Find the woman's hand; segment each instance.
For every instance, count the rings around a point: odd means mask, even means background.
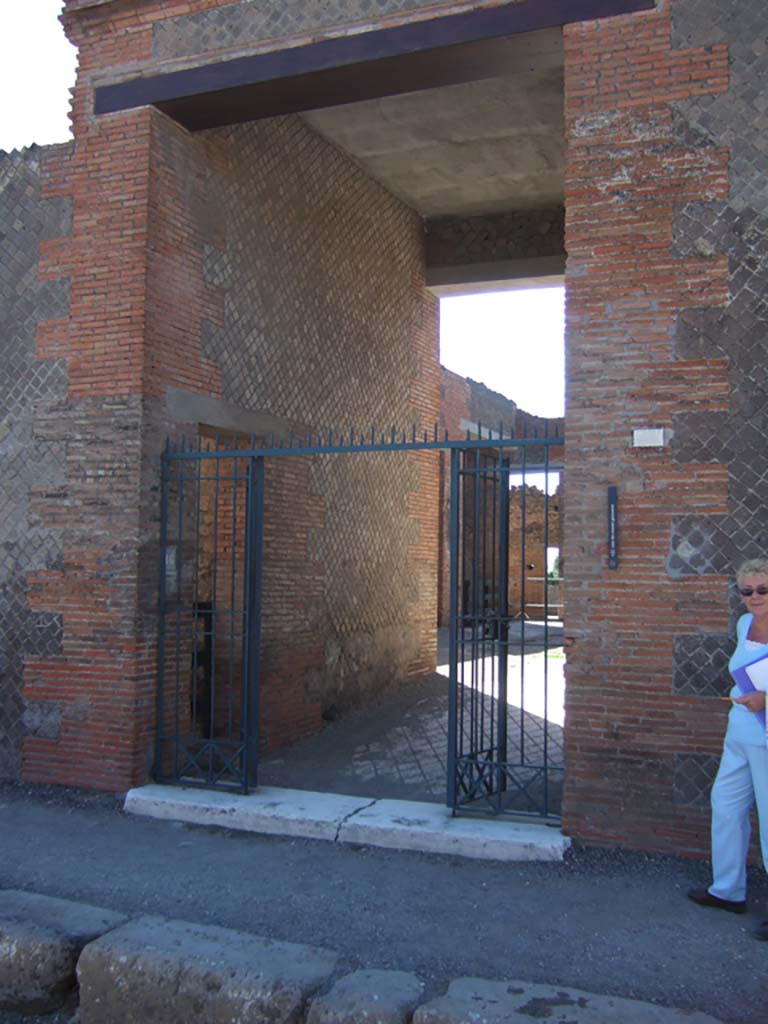
[[[747,707],[751,712],[758,712],[766,708],[766,693],[763,691],[754,691],[739,697],[733,698],[733,703],[740,704]]]

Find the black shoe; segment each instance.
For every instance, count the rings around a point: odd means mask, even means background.
[[[755,931],[754,934],[757,939],[765,941],[768,941],[768,920],[761,923]]]
[[[701,906],[728,911],[733,913],[742,914],[746,912],[747,908],[746,901],[733,901],[720,898],[710,893],[707,888],[691,888],[687,893],[687,897],[694,902]],[[765,936],[768,940],[768,931]]]

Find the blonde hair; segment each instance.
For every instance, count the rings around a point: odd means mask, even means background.
[[[760,575],[768,578],[768,558],[763,557],[748,560],[741,564],[737,571],[736,576],[737,585],[740,586],[747,575]]]

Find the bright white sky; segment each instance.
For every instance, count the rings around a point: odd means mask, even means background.
[[[57,18],[62,6],[62,0],[0,0],[0,149],[9,150],[28,146],[33,143],[44,144],[66,141],[70,136],[68,114],[70,98],[68,89],[75,83],[76,51],[66,39]]]
[[[448,298],[441,301],[441,362],[450,370],[476,380],[514,400],[519,407],[541,416],[563,415],[563,330],[564,304],[562,287]],[[0,148],[5,150],[66,141],[70,137],[69,112],[69,89],[74,84],[77,54],[68,42],[58,21],[63,0],[0,0],[0,141]]]
[[[564,407],[564,288],[557,287],[519,290],[446,298],[441,300],[441,324],[440,355],[442,364],[452,371],[480,382],[512,399],[521,408],[536,415],[552,417],[563,416]]]

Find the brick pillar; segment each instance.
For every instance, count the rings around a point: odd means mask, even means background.
[[[646,426],[678,428],[682,416],[715,421],[729,406],[728,359],[715,345],[679,346],[679,318],[691,307],[716,313],[728,302],[728,257],[717,247],[682,250],[674,242],[674,225],[684,205],[718,203],[728,196],[728,151],[717,138],[690,137],[677,107],[689,101],[711,102],[728,88],[728,46],[715,38],[711,45],[680,46],[672,35],[672,12],[684,5],[661,2],[657,11],[570,26],[565,29],[567,270],[567,380],[566,517],[564,564],[568,634],[565,829],[580,840],[701,854],[708,848],[708,816],[702,802],[686,803],[679,769],[688,757],[715,750],[724,727],[724,715],[675,688],[676,659],[682,637],[700,636],[706,660],[707,635],[723,634],[727,627],[726,560],[706,565],[712,525],[728,508],[728,469],[724,459],[701,449],[632,449],[632,430]],[[675,571],[669,541],[684,515],[707,521],[703,535],[688,529],[689,549],[699,554],[698,569],[688,576]],[[606,487],[619,486],[620,568],[608,570],[606,554]]]
[[[66,396],[37,411],[35,432],[45,443],[59,445],[64,454],[61,486],[33,492],[34,510],[44,528],[57,530],[63,552],[56,565],[27,576],[30,605],[37,614],[62,616],[62,643],[58,652],[25,659],[24,697],[33,718],[38,708],[56,708],[59,728],[26,736],[23,749],[23,776],[30,780],[123,789],[146,773],[146,749],[137,737],[138,721],[149,719],[155,665],[153,644],[137,627],[141,531],[140,512],[148,220],[150,111],[144,110],[96,120],[91,113],[91,76],[116,61],[116,44],[123,60],[137,59],[149,53],[150,38],[146,28],[122,37],[101,33],[102,12],[84,12],[79,22],[70,16],[69,31],[80,50],[80,69],[73,101],[74,147],[65,172],[54,164],[43,179],[43,198],[71,202],[71,236],[42,242],[38,270],[41,280],[57,281],[69,291],[69,317],[43,321],[37,330],[37,359],[60,359],[67,370]]]

